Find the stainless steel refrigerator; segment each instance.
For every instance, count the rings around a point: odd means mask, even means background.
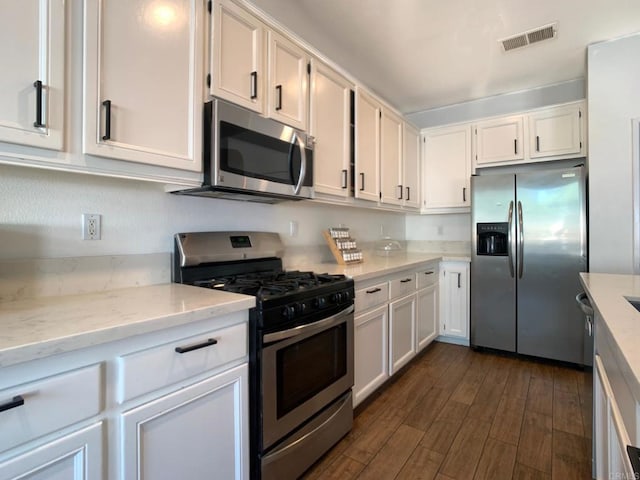
[[[575,303],[575,296],[582,291],[577,273],[587,271],[586,187],[584,167],[509,174],[485,174],[471,177],[472,208],[471,317],[471,346],[489,348],[580,364],[585,364],[585,339],[584,316]]]

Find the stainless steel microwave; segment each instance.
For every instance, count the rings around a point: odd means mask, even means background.
[[[226,198],[266,203],[275,203],[285,200],[297,200],[313,198],[313,139],[303,132],[224,101],[217,99],[204,104],[204,180],[203,187],[177,192],[183,194]]]

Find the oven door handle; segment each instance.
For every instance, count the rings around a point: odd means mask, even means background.
[[[336,314],[324,319],[318,321],[311,324],[303,325],[287,330],[270,333],[263,336],[263,343],[266,344],[290,338],[309,333],[326,329],[343,322],[344,317],[354,312],[354,305],[350,305],[349,307]]]

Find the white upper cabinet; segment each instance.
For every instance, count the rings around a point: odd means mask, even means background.
[[[464,207],[469,207],[470,203],[469,181],[471,165],[471,125],[460,125],[451,127],[432,129],[424,131],[423,155],[424,159],[423,190],[423,206],[425,210],[434,210]]]
[[[514,116],[495,119],[477,123],[475,127],[476,141],[476,164],[480,165],[489,163],[515,161],[524,159],[523,122],[523,116]]]
[[[380,199],[382,203],[397,205],[403,205],[404,191],[402,171],[403,141],[402,143],[402,128],[403,122],[401,118],[386,108],[382,110],[381,121],[381,143],[380,176],[381,194]]]
[[[403,179],[402,183],[404,191],[403,200],[403,206],[413,208],[420,209],[420,135],[418,131],[409,124],[405,122],[403,128]]]
[[[265,113],[265,98],[264,91],[265,77],[264,56],[265,48],[265,34],[266,28],[261,21],[231,1],[222,0],[214,2],[213,22],[211,30],[210,64],[211,84],[209,93],[259,113]]]
[[[308,84],[309,80],[310,57],[303,49],[281,35],[273,31],[269,31],[268,35],[269,39],[268,58],[269,56],[268,111],[270,117],[299,129],[306,131],[307,127]]]
[[[376,99],[357,88],[355,107],[356,112],[355,121],[355,140],[356,144],[355,157],[355,198],[374,201],[379,201],[379,176],[380,154],[380,125],[381,107]]]
[[[349,185],[351,150],[351,95],[354,87],[350,82],[323,63],[315,59],[312,61],[311,82],[310,117],[310,134],[315,138],[314,153],[314,187],[316,193],[323,193],[346,198],[350,193]]]
[[[0,77],[0,141],[58,150],[63,148],[65,73],[65,0],[3,0],[0,18],[0,55],[2,70]]]
[[[170,0],[160,3],[153,0],[138,0],[126,2],[85,1],[84,62],[84,153],[186,170],[201,170],[201,155],[203,84],[203,41],[204,3],[198,0]]]
[[[535,158],[582,153],[581,128],[582,104],[573,104],[568,106],[556,107],[538,111],[528,115],[529,131],[529,150],[531,158]]]

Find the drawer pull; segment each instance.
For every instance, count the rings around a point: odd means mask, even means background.
[[[13,399],[4,404],[0,405],[0,412],[1,412],[15,408],[24,405],[24,399],[22,396],[18,395],[18,396],[13,397]]]
[[[376,293],[382,290],[380,289],[382,288],[373,288],[375,289],[367,290],[366,292],[367,294],[371,294]]]
[[[174,351],[181,354],[185,353],[210,346],[216,345],[219,342],[215,339],[211,338],[203,342],[193,344],[181,347],[176,347]]]
[[[434,274],[434,271],[427,271],[423,273],[426,275]]]
[[[399,281],[401,282],[399,283],[404,283],[411,282],[412,280],[411,278],[407,278]]]

